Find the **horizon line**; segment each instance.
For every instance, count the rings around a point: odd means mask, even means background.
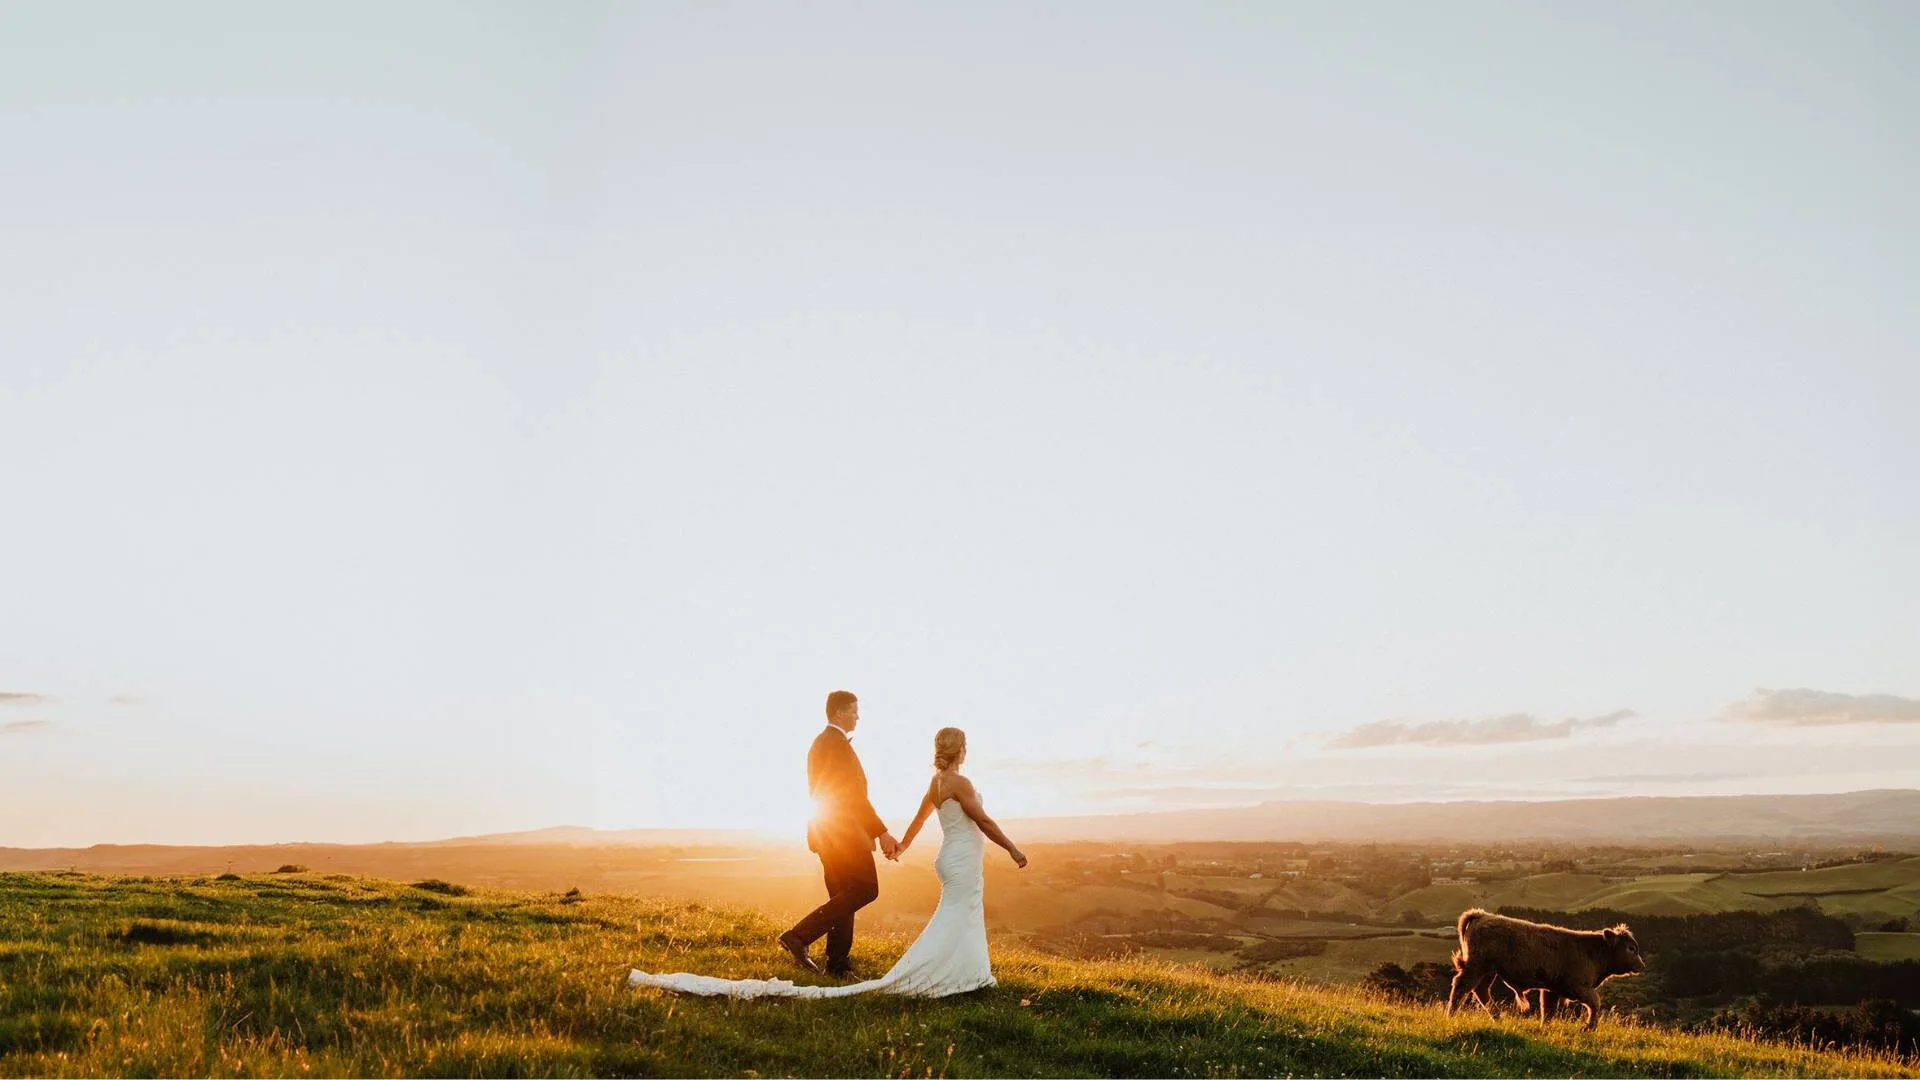
[[[659,837],[684,836],[686,843],[788,842],[793,838],[789,831],[750,827],[650,826],[603,827],[573,824],[560,824],[522,829],[416,839],[346,840],[288,840],[245,842],[98,841],[90,844],[17,847],[0,842],[0,850],[29,851],[77,851],[121,847],[205,848],[284,847],[345,847],[455,845],[463,842],[495,843],[547,833],[582,833],[598,835],[641,834]],[[1880,794],[1920,794],[1920,788],[1878,787],[1831,792],[1578,796],[1559,798],[1503,798],[1415,799],[1400,801],[1327,798],[1289,798],[1223,806],[1076,814],[1035,815],[1005,818],[1008,825],[1108,819],[1175,818],[1199,814],[1245,812],[1273,806],[1331,804],[1347,806],[1408,807],[1427,805],[1552,805],[1601,802],[1760,799],[1819,799]],[[1205,840],[1103,837],[1085,842],[1210,842]],[[1220,838],[1214,842],[1260,842],[1264,841]],[[1074,842],[1073,838],[1054,838],[1043,842]]]

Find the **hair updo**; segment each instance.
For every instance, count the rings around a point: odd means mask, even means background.
[[[947,727],[939,730],[934,737],[934,767],[938,770],[944,770],[956,763],[966,751],[966,736],[963,730],[953,727]]]

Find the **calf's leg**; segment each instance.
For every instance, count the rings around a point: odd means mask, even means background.
[[[1476,995],[1479,984],[1489,973],[1469,959],[1456,973],[1451,983],[1447,1011],[1447,1015],[1454,1015],[1462,998]]]
[[[1572,997],[1587,1008],[1587,1020],[1586,1027],[1589,1031],[1594,1030],[1597,1026],[1600,1002],[1596,988],[1585,988]]]
[[[1497,972],[1490,972],[1474,986],[1472,992],[1474,997],[1479,1000],[1490,1016],[1497,1017],[1496,996],[1493,989],[1499,978]]]

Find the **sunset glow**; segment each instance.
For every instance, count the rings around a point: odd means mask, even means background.
[[[1920,364],[1915,138],[1914,6],[1777,6],[1715,19],[1638,6],[1366,6],[900,7],[829,18],[812,6],[268,5],[7,5],[0,23],[0,846],[427,839],[558,826],[747,830],[801,844],[808,810],[804,758],[830,688],[861,694],[858,748],[883,817],[904,826],[926,786],[935,729],[967,729],[970,777],[1001,818],[1199,808],[1302,798],[1388,801],[1836,791],[1920,786]]]

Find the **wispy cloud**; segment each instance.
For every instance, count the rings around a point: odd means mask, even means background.
[[[1150,760],[1140,759],[1128,760],[1109,754],[1067,759],[1000,759],[982,764],[996,772],[1038,778],[1047,782],[1085,789],[1192,784],[1272,783],[1276,766],[1273,760],[1260,756],[1180,756],[1168,752]]]
[[[51,721],[36,719],[33,720],[13,721],[0,725],[0,735],[28,734],[49,729],[53,726]]]
[[[110,704],[117,706],[135,706],[145,704],[147,699],[137,695],[123,693],[115,695],[108,699]]]
[[[1730,720],[1789,726],[1818,726],[1861,723],[1920,723],[1920,701],[1889,694],[1854,695],[1801,688],[1775,690],[1757,689],[1745,700],[1731,704],[1723,710],[1723,717]]]
[[[56,702],[57,698],[50,695],[22,692],[0,691],[0,706],[11,706],[26,707],[49,704]]]
[[[1618,773],[1581,776],[1568,778],[1570,783],[1618,787],[1632,787],[1650,785],[1695,784],[1707,781],[1750,779],[1757,774],[1751,770],[1741,771],[1722,771]]]
[[[1354,749],[1401,745],[1464,746],[1500,744],[1570,738],[1577,731],[1609,727],[1633,716],[1632,710],[1618,710],[1601,716],[1583,719],[1571,718],[1548,722],[1530,714],[1518,713],[1489,718],[1444,720],[1415,723],[1387,720],[1364,724],[1329,739],[1326,744],[1330,749]]]
[[[1113,812],[1117,809],[1167,810],[1241,807],[1280,802],[1367,802],[1450,801],[1466,799],[1563,798],[1580,793],[1568,787],[1535,784],[1511,785],[1467,785],[1411,781],[1403,783],[1346,783],[1313,785],[1148,787],[1103,789],[1088,793],[1089,802],[1098,803],[1097,812]],[[1130,804],[1122,808],[1110,804]]]

